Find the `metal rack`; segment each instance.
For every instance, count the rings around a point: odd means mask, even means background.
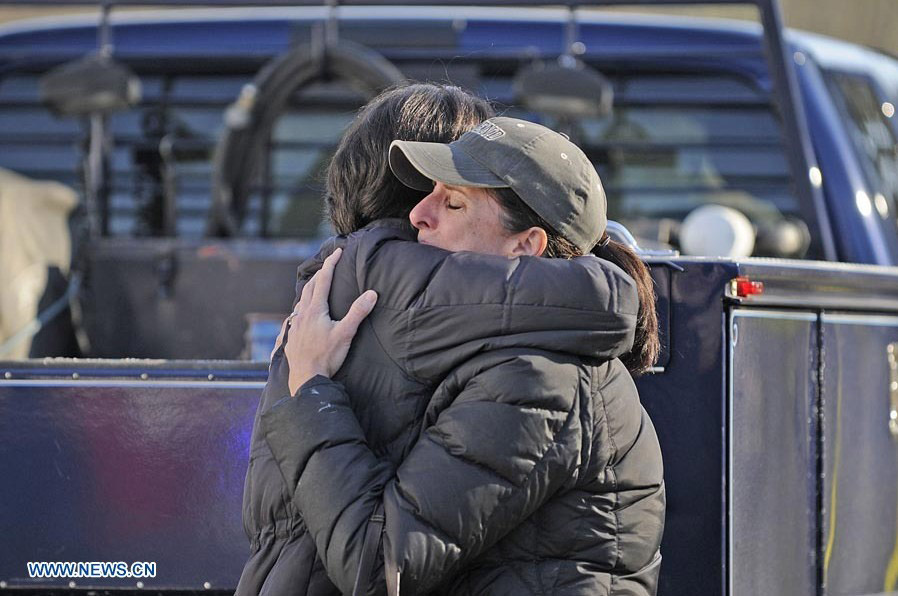
[[[740,5],[756,7],[764,30],[764,44],[773,83],[772,98],[783,123],[789,163],[803,217],[811,227],[811,235],[820,245],[820,253],[828,260],[836,260],[836,252],[822,192],[819,174],[810,139],[793,62],[785,41],[783,20],[778,0],[708,0],[701,3],[711,5]],[[86,0],[24,0],[25,4],[40,6],[99,6],[101,10],[98,45],[99,49],[109,48],[109,15],[113,7],[151,6],[156,7],[288,6],[322,6],[333,9],[339,6],[397,6],[395,0],[133,0],[103,0],[99,2]],[[420,6],[545,7],[562,7],[574,11],[579,8],[614,6],[668,6],[697,4],[691,0],[477,0],[404,0],[403,6],[410,7]],[[327,23],[329,32],[334,30],[333,13],[331,9]],[[92,136],[100,136],[104,132],[95,126],[92,130]],[[91,187],[98,187],[100,181],[95,181]],[[11,0],[0,0],[1,5]]]

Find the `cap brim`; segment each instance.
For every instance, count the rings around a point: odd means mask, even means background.
[[[389,165],[399,180],[409,187],[424,191],[432,190],[434,180],[449,185],[491,188],[500,188],[509,187],[507,183],[480,164],[454,144],[447,144],[397,140],[391,143],[389,154]]]

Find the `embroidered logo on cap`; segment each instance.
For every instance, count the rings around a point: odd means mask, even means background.
[[[485,121],[470,131],[490,141],[498,139],[506,135],[505,131],[495,124],[489,121]]]

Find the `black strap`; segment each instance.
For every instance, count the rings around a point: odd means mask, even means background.
[[[367,524],[361,557],[353,590],[352,596],[365,596],[380,546],[385,519],[382,500],[377,505]]]

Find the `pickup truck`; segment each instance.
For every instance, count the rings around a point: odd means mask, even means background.
[[[505,113],[543,122],[569,134],[595,162],[608,192],[610,216],[635,234],[655,280],[663,348],[657,367],[636,382],[662,442],[668,498],[660,592],[664,595],[847,595],[898,590],[898,126],[898,61],[870,49],[783,28],[775,0],[756,0],[761,24],[574,9],[546,10],[524,0],[461,10],[452,4],[398,8],[367,0],[364,6],[234,8],[119,12],[106,5],[100,22],[81,17],[16,23],[0,27],[0,168],[75,188],[82,201],[72,220],[73,264],[51,266],[31,331],[0,340],[0,352],[29,341],[28,359],[0,360],[0,592],[232,591],[249,551],[239,516],[251,425],[278,319],[290,309],[295,268],[330,233],[321,216],[322,170],[343,128],[372,92],[401,78],[450,81],[486,96]],[[61,107],[52,82],[93,53],[130,83],[139,80],[141,100],[132,93],[113,109]],[[540,109],[523,85],[525,75],[554,67],[602,80],[588,114]],[[32,577],[28,562],[153,562],[110,577]],[[31,198],[25,191],[13,199],[20,210]]]

